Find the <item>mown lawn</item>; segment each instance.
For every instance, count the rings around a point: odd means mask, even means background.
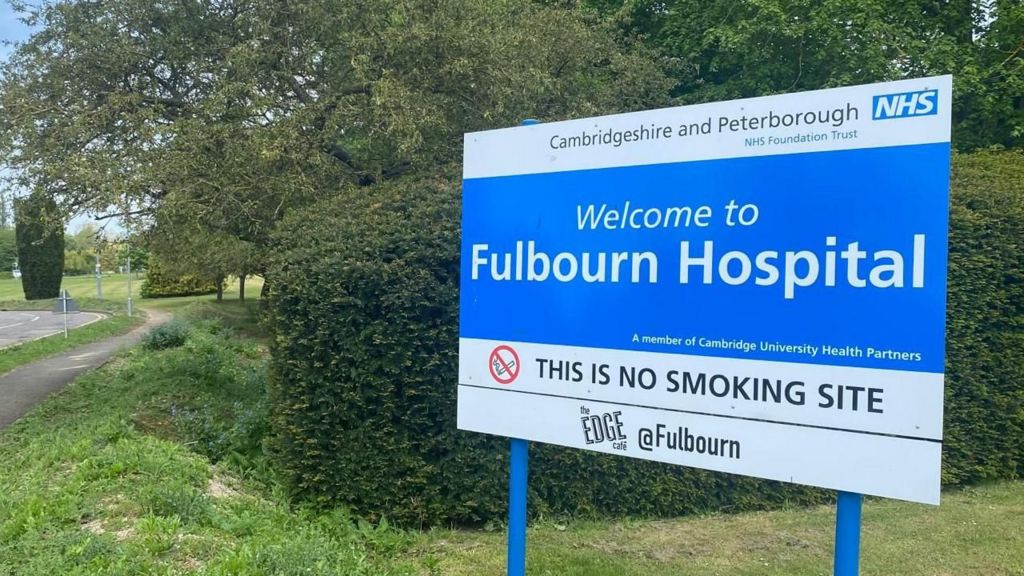
[[[739,576],[823,576],[831,574],[834,516],[833,507],[814,508],[660,521],[580,522],[544,522],[530,530],[528,571],[531,575],[586,576],[660,576],[664,575]],[[946,494],[941,506],[935,507],[871,499],[865,504],[862,543],[862,574],[866,576],[1010,576],[1024,573],[1024,483],[1003,483]],[[504,574],[504,534],[436,531],[419,537],[418,549],[437,559],[437,573],[449,575],[496,576]]]
[[[62,288],[67,289],[73,298],[96,297],[96,277],[91,276],[67,276],[63,279]],[[128,292],[127,282],[129,277],[125,274],[109,274],[102,277],[102,288],[104,299],[115,300],[126,300]],[[20,300],[25,299],[20,278],[2,278],[0,282],[0,300]],[[133,298],[139,298],[139,290],[142,280],[142,275],[133,275],[132,284]]]
[[[102,287],[103,299],[115,301],[126,301],[128,293],[128,274],[105,274],[102,278]],[[96,280],[94,276],[67,276],[63,278],[62,288],[67,289],[73,298],[96,298]],[[12,278],[2,278],[0,282],[0,301],[15,300],[24,300],[24,295],[20,279]],[[145,274],[141,274],[133,274],[132,283],[132,295],[136,303],[143,306],[152,300],[142,300],[139,291]],[[246,292],[247,298],[257,298],[262,284],[262,279],[258,277],[249,277],[246,282]],[[237,299],[238,287],[238,282],[235,278],[225,289],[225,299]],[[213,300],[214,295],[206,295],[198,298]]]
[[[503,575],[505,537],[501,531],[444,530],[406,531],[354,522],[343,511],[317,512],[291,508],[262,451],[267,429],[265,348],[257,341],[237,337],[224,323],[252,327],[252,309],[238,305],[201,303],[179,311],[194,324],[185,345],[167,350],[135,350],[79,381],[0,434],[0,575],[188,574],[233,575]],[[530,529],[529,574],[555,576],[752,575],[823,576],[831,573],[833,509],[820,508],[658,521],[592,521],[544,519]],[[883,576],[1004,576],[1024,574],[1024,483],[1009,482],[946,494],[940,508],[871,499],[865,506],[863,574]]]

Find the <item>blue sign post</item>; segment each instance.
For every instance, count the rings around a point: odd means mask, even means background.
[[[528,457],[529,444],[526,440],[516,439],[511,439],[510,444],[509,518],[507,563],[509,576],[525,576],[526,546]]]
[[[837,501],[837,512],[834,559],[834,576],[859,576],[859,561],[862,499],[860,494],[839,491]]]
[[[527,505],[528,465],[529,443],[525,440],[513,438],[510,442],[509,516],[507,562],[508,576],[525,576],[526,549]],[[527,119],[521,123],[525,126],[539,124],[539,120]]]
[[[510,437],[508,574],[525,574],[528,442],[537,442],[838,490],[835,575],[857,576],[862,494],[937,504],[940,498],[951,100],[951,78],[947,76],[549,123],[526,121],[520,127],[466,134],[463,185],[458,428]]]

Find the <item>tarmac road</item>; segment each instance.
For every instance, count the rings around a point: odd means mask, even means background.
[[[0,311],[0,349],[41,338],[49,335],[63,332],[64,326],[63,315],[45,311]],[[68,325],[69,329],[81,326],[103,318],[101,314],[86,312],[68,314]]]

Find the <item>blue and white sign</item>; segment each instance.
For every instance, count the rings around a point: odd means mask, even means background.
[[[650,111],[466,134],[465,139],[458,423],[462,429],[815,486],[928,503],[939,501],[942,424],[950,137],[951,77],[947,76]]]

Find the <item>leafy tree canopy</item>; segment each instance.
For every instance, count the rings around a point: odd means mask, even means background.
[[[412,171],[455,161],[461,155],[461,135],[467,131],[515,124],[524,117],[551,119],[641,108],[667,102],[668,81],[640,48],[622,48],[610,26],[578,12],[514,0],[315,0],[288,3],[271,0],[74,2],[65,0],[22,9],[40,30],[18,47],[3,67],[0,85],[0,153],[25,185],[46,181],[67,211],[152,213],[158,205],[172,223],[184,221],[261,246],[285,211],[335,193],[343,186],[366,186]]]
[[[17,251],[15,231],[13,228],[0,228],[0,277],[7,277],[17,261]]]
[[[675,95],[680,103],[694,103],[940,74],[955,74],[954,143],[960,150],[991,146],[1024,147],[1024,3],[1015,0],[588,0],[583,4],[672,59]]]

